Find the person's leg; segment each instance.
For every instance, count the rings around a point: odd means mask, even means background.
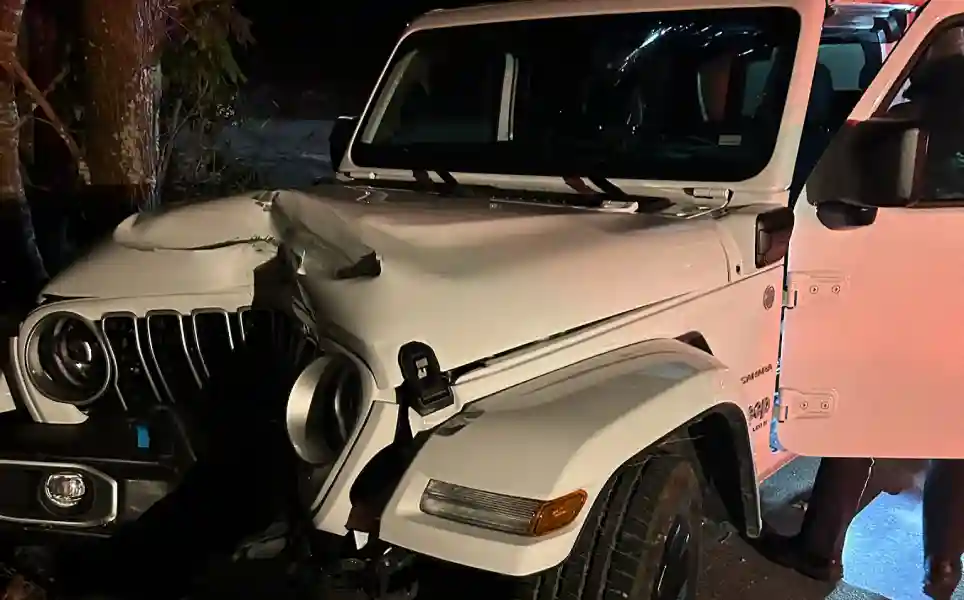
[[[961,556],[964,551],[964,506],[964,460],[935,460],[932,464],[925,483],[923,501],[923,530],[926,567],[925,582],[925,592],[932,598],[941,600],[950,599],[961,578]]]
[[[829,581],[842,578],[842,555],[846,531],[859,509],[862,496],[868,483],[874,462],[872,458],[823,458],[820,463],[800,532],[795,536],[787,538],[771,534],[766,536],[761,545],[762,553],[772,561],[795,570],[814,579]]]
[[[846,532],[860,507],[861,500],[869,480],[874,462],[873,458],[826,458],[821,461],[800,532],[797,536],[799,543],[813,554],[831,559],[839,559],[842,554]]]

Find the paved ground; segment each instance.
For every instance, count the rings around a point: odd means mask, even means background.
[[[920,592],[922,573],[922,553],[920,531],[920,491],[913,476],[922,466],[913,462],[879,461],[877,472],[871,483],[871,490],[909,488],[897,495],[880,493],[861,511],[848,533],[845,557],[845,580],[834,590],[766,562],[734,534],[717,543],[708,542],[707,566],[700,592],[700,599],[713,600],[920,600],[927,598]],[[801,501],[812,482],[818,461],[799,458],[764,486],[764,502],[768,521],[783,532],[792,533],[798,526],[802,514]],[[959,588],[955,598],[964,599],[964,589]]]

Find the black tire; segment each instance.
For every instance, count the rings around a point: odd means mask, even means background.
[[[653,454],[624,467],[607,483],[593,507],[571,554],[560,566],[540,574],[514,581],[512,599],[521,600],[696,600],[702,553],[703,494],[692,462],[677,455]]]

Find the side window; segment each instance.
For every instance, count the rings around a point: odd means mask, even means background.
[[[927,43],[917,62],[902,81],[898,82],[894,99],[888,104],[884,116],[913,120],[928,137],[927,155],[923,168],[926,194],[934,201],[964,201],[964,26],[954,26],[939,33]]]
[[[819,47],[818,61],[830,70],[834,91],[859,91],[866,87],[866,81],[867,77],[864,73],[867,61],[864,47],[859,43],[824,43]]]
[[[752,62],[747,65],[746,72],[744,95],[743,115],[747,117],[753,117],[760,106],[764,93],[769,75],[773,67],[773,63],[774,57],[771,55],[765,59]]]
[[[764,117],[764,112],[774,108],[766,104],[767,95],[778,85],[774,78],[774,72],[777,49],[770,47],[765,47],[752,52],[735,52],[715,57],[700,64],[697,71],[697,84],[702,120],[711,123],[727,121],[751,120]]]
[[[817,71],[823,71],[824,82],[821,87],[816,79],[812,89],[811,108],[808,118],[817,122],[811,123],[834,132],[844,124],[851,111],[881,66],[881,49],[879,44],[863,43],[856,39],[838,39],[823,43],[819,48]],[[816,73],[815,78],[819,78],[820,73]]]

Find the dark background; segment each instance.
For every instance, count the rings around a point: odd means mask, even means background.
[[[365,100],[399,36],[407,24],[419,15],[436,8],[452,8],[480,3],[461,0],[359,0],[344,2],[310,2],[303,0],[239,0],[238,9],[252,21],[256,44],[240,58],[252,86],[269,84],[279,89],[293,92],[308,89],[336,92],[346,109]]]

